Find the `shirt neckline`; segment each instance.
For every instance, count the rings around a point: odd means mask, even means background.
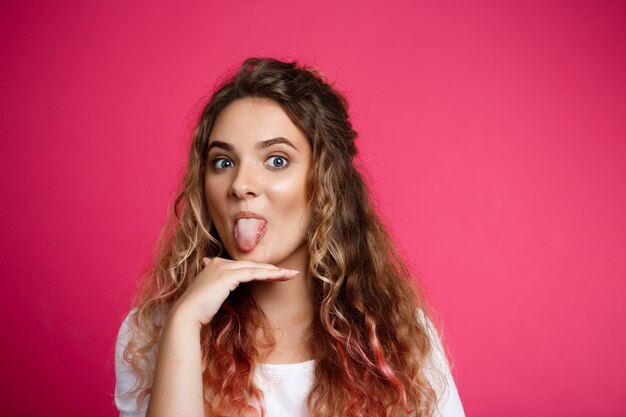
[[[262,363],[258,364],[258,366],[261,370],[273,375],[280,375],[297,374],[311,372],[315,369],[316,360],[312,359],[307,361],[295,363],[282,364]]]

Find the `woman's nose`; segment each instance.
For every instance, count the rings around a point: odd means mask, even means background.
[[[230,187],[230,194],[238,198],[245,198],[249,196],[257,196],[259,193],[260,180],[259,175],[251,164],[240,163],[237,168]]]

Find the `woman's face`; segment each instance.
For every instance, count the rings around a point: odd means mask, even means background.
[[[265,263],[278,264],[286,260],[290,263],[304,260],[309,254],[305,243],[305,235],[310,219],[310,210],[307,204],[306,180],[311,164],[311,147],[305,135],[289,118],[282,108],[272,100],[261,98],[244,98],[231,103],[218,115],[209,137],[205,176],[205,193],[209,212],[227,252],[236,260],[247,260]]]

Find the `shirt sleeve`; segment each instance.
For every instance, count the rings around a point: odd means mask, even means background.
[[[134,310],[126,316],[121,325],[118,334],[115,347],[115,372],[116,376],[115,395],[115,404],[119,412],[119,417],[145,417],[147,410],[147,406],[149,397],[145,399],[142,409],[137,406],[138,391],[129,395],[125,395],[134,385],[137,380],[137,375],[130,365],[123,359],[124,351],[131,337],[132,333],[130,325],[130,318]]]
[[[420,319],[423,324],[425,321],[433,348],[433,352],[429,360],[429,365],[426,370],[426,375],[429,381],[437,393],[438,399],[437,410],[435,416],[440,417],[465,417],[464,410],[444,352],[441,340],[432,322],[425,315],[420,309],[419,312]],[[443,384],[442,375],[445,379],[445,385]]]

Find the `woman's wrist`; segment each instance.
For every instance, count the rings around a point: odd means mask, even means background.
[[[199,330],[202,328],[202,323],[200,319],[195,316],[185,305],[175,304],[169,312],[166,325],[168,324],[177,328],[182,327],[187,327]]]

